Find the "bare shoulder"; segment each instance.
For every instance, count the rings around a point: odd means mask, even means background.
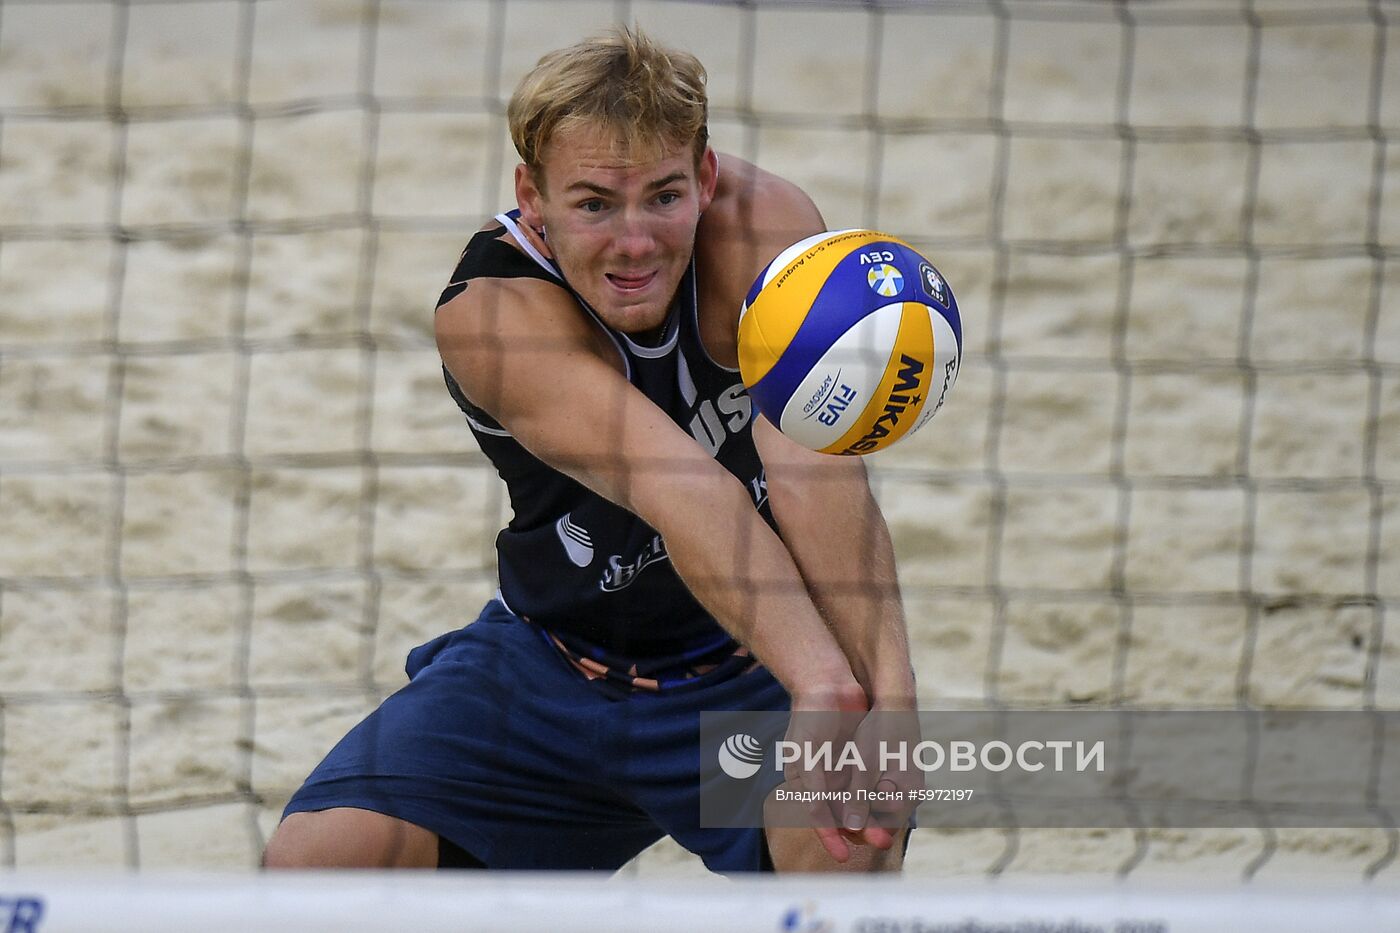
[[[773,255],[784,247],[823,228],[821,215],[811,198],[796,184],[742,159],[725,154],[720,156],[720,170],[716,194],[701,223],[700,234],[702,241],[713,239],[723,242],[738,240],[764,245],[779,244]]]
[[[728,476],[720,465],[651,400],[628,382],[618,349],[564,288],[544,279],[487,277],[472,278],[465,289],[437,310],[435,330],[442,362],[469,399],[492,416],[511,437],[536,457],[613,502],[640,515],[659,529],[673,527],[671,503],[678,500],[678,477],[688,482],[697,476]],[[675,471],[654,469],[657,462],[689,464]]]
[[[468,288],[438,309],[435,316],[435,337],[441,357],[470,400],[498,418],[508,414],[510,406],[505,391],[512,376],[549,371],[563,356],[588,356],[616,366],[616,353],[584,316],[566,289],[538,278],[473,278]]]
[[[737,365],[737,327],[739,312],[748,290],[758,273],[788,245],[826,229],[820,212],[804,191],[793,183],[737,157],[722,154],[716,195],[698,225],[696,250],[702,338],[712,357],[725,365]]]

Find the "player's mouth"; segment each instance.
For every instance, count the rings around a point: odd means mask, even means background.
[[[657,278],[657,272],[655,270],[645,273],[631,273],[627,274],[615,273],[606,273],[605,276],[612,286],[623,293],[633,293],[642,291],[650,285]]]

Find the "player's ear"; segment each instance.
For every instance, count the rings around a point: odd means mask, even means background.
[[[516,166],[514,179],[517,204],[521,212],[521,220],[535,230],[544,225],[542,206],[543,196],[540,184],[531,168],[523,163]]]
[[[707,146],[701,157],[698,169],[699,199],[699,208],[702,213],[709,205],[713,199],[717,187],[719,170],[717,155],[713,149]]]

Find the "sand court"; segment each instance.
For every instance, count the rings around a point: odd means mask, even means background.
[[[492,540],[510,505],[443,386],[431,328],[433,303],[469,234],[513,200],[504,99],[539,54],[622,20],[693,51],[709,66],[714,144],[803,184],[832,227],[875,226],[911,241],[936,261],[959,297],[966,337],[963,369],[945,411],[919,434],[869,462],[897,546],[924,706],[1365,708],[1400,707],[1400,320],[1392,309],[1400,292],[1400,7],[1388,2],[807,4],[600,0],[139,0],[135,2],[9,2],[0,11],[0,867],[252,869],[286,799],[334,740],[400,683],[406,650],[473,617],[495,588]],[[1397,878],[1393,835],[1382,831],[995,830],[916,833],[908,871],[922,877],[1011,873]],[[698,874],[698,860],[664,842],[629,866],[628,874]]]

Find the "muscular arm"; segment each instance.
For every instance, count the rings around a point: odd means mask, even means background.
[[[753,433],[766,472],[770,502],[784,540],[812,598],[845,655],[871,706],[912,708],[914,693],[903,614],[888,528],[870,491],[862,460],[814,453],[790,441],[764,418],[755,418]],[[702,225],[701,262],[715,273],[710,312],[722,318],[724,327],[713,329],[709,345],[715,355],[737,351],[733,338],[742,299],[762,265],[793,242],[826,228],[818,210],[799,188],[740,160],[724,157],[721,190]]]
[[[915,688],[909,658],[908,641],[889,531],[869,487],[865,467],[859,458],[819,454],[796,445],[763,418],[755,422],[754,434],[766,471],[770,504],[788,549],[814,601],[836,639],[867,696],[872,709],[913,709],[915,702]]]
[[[471,399],[486,410],[537,457],[646,521],[663,536],[673,565],[697,599],[740,641],[749,646],[790,693],[840,698],[860,693],[843,650],[815,610],[787,548],[755,511],[746,489],[626,379],[613,365],[607,347],[567,294],[549,283],[526,279],[479,279],[436,313],[437,343],[446,366]]]

